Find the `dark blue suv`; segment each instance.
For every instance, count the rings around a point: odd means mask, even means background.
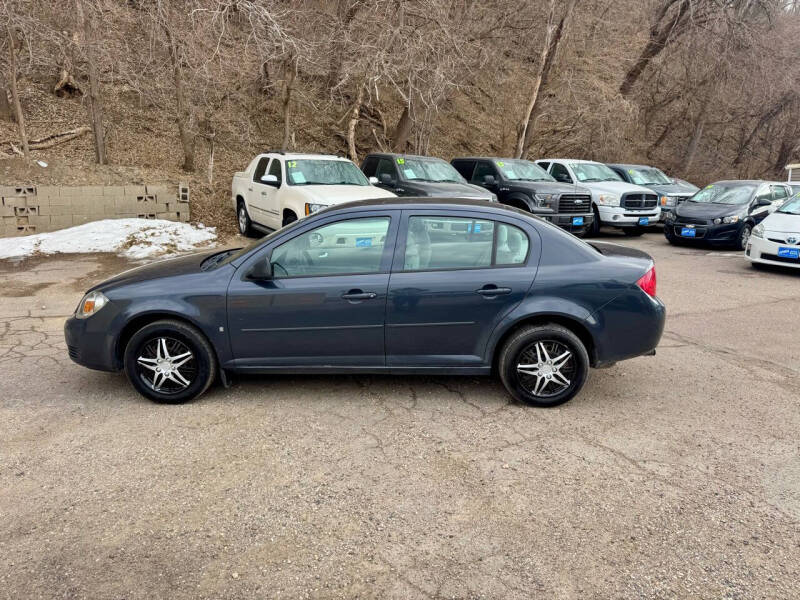
[[[587,244],[546,222],[517,209],[484,201],[393,198],[336,205],[290,225],[245,248],[184,256],[127,271],[90,289],[64,328],[70,358],[90,368],[112,371],[124,369],[133,386],[148,398],[162,402],[182,402],[198,396],[219,376],[225,381],[230,373],[409,373],[487,375],[496,371],[514,398],[540,406],[552,406],[569,400],[582,388],[591,367],[654,352],[664,327],[665,307],[656,296],[653,260],[643,252],[611,244]]]

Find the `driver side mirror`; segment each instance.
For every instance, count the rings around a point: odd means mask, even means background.
[[[266,174],[261,177],[261,182],[270,185],[278,187],[279,184],[277,176],[270,174]]]
[[[755,206],[757,207],[761,207],[770,206],[772,203],[772,201],[766,198],[761,197],[763,198],[758,198],[757,197]]]
[[[569,175],[561,173],[559,173],[554,175],[554,178],[558,181],[564,183],[572,183],[572,180]]]
[[[380,183],[387,186],[394,186],[394,180],[390,174],[388,173],[382,173],[380,177]]]
[[[496,178],[492,175],[484,175],[483,180],[483,184],[488,186],[495,185],[496,183]]]
[[[377,185],[379,182],[378,178],[374,176],[370,176],[368,179],[370,184],[375,185]]]
[[[256,263],[247,274],[247,278],[251,280],[260,281],[271,280],[273,277],[273,272],[272,265],[268,257],[257,262]]]

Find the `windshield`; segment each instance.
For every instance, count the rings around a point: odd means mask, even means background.
[[[748,203],[758,185],[711,184],[699,191],[689,199],[690,202],[701,203],[708,203],[734,205],[739,205]]]
[[[613,170],[603,164],[593,163],[573,163],[571,166],[578,180],[582,182],[603,181],[620,181],[621,179]]]
[[[537,164],[526,160],[506,159],[495,161],[495,163],[502,173],[505,178],[509,180],[534,181],[554,181],[556,180]]]
[[[315,159],[285,160],[287,175],[288,185],[351,185],[366,186],[370,185],[369,181],[356,165],[349,161],[345,160]]]
[[[630,177],[632,183],[645,186],[650,185],[669,184],[673,181],[658,169],[653,167],[638,167],[636,168],[628,168],[627,171]]]
[[[216,265],[227,264],[248,253],[256,247],[265,243],[279,234],[282,234],[296,227],[305,223],[305,217],[301,217],[301,218],[288,224],[280,229],[272,232],[267,235],[248,244],[242,248],[236,249],[225,255],[226,256],[214,264]]]
[[[777,211],[777,212],[795,215],[800,215],[800,193],[798,193],[785,202]]]
[[[398,158],[397,162],[403,177],[407,180],[413,180],[435,182],[444,182],[467,183],[455,168],[445,161],[440,159],[416,158]]]

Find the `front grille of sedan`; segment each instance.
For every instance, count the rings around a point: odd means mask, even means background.
[[[558,210],[559,213],[586,213],[591,212],[591,197],[588,195],[562,194],[559,199]]]
[[[789,242],[785,239],[781,239],[769,237],[768,240],[775,243],[784,244],[788,244],[790,245],[796,243],[794,242]]]
[[[675,218],[675,223],[685,225],[689,224],[698,225],[705,225],[709,224],[707,220],[691,218],[679,216]]]
[[[626,209],[643,210],[652,209],[656,207],[658,202],[658,198],[656,194],[634,193],[623,194],[621,202],[621,206]]]

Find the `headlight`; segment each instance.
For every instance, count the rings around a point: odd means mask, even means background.
[[[741,218],[737,215],[738,216],[728,216],[723,218],[722,221],[723,223],[730,224],[737,223],[740,219]]]
[[[317,203],[305,203],[305,215],[310,215],[328,207],[328,205],[321,204]]]
[[[551,194],[535,193],[534,196],[537,206],[541,207],[545,207],[549,208],[556,197],[556,194]]]
[[[671,207],[676,205],[676,198],[664,195],[666,196],[660,196],[660,205],[663,207]]]
[[[713,221],[714,224],[720,224],[722,221],[723,220],[719,218],[715,218]]]
[[[756,225],[756,227],[752,229],[751,235],[760,238],[764,239],[763,238],[765,228],[763,224],[763,223]]]
[[[609,206],[620,206],[620,196],[615,194],[606,193],[602,193],[597,195],[596,202],[599,204]]]
[[[108,303],[108,299],[99,290],[86,294],[76,310],[75,315],[78,318],[84,319],[94,314],[104,307]]]

